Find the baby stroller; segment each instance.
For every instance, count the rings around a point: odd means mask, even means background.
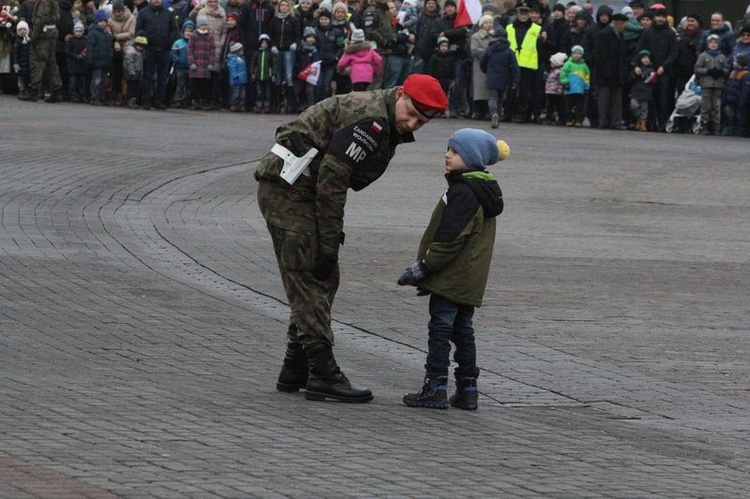
[[[686,84],[684,90],[677,99],[675,109],[667,121],[666,128],[666,133],[682,133],[699,134],[701,130],[700,112],[701,106],[701,88],[695,80],[694,74]]]

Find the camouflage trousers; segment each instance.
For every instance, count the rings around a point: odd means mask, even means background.
[[[291,311],[288,333],[289,340],[298,341],[304,345],[323,341],[332,345],[334,341],[331,325],[331,307],[338,288],[340,275],[338,265],[332,275],[325,281],[319,281],[312,276],[312,271],[318,252],[318,238],[316,226],[316,209],[314,197],[305,196],[282,181],[260,180],[257,195],[260,210],[265,219],[273,242],[274,250],[278,263],[282,281]]]
[[[48,81],[53,91],[62,88],[62,83],[55,52],[56,48],[56,39],[37,39],[34,43],[31,61],[31,85],[37,90],[42,88],[45,74],[48,74]]]

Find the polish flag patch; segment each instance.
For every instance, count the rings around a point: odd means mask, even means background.
[[[371,124],[371,128],[374,132],[379,134],[382,130],[383,127],[379,124],[377,122],[374,122]]]

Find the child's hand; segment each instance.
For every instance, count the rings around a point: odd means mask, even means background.
[[[398,280],[398,285],[404,286],[405,285],[414,285],[425,278],[427,275],[427,268],[423,260],[419,260],[406,269]]]

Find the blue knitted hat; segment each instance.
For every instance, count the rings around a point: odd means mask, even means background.
[[[498,140],[491,134],[483,130],[477,129],[465,128],[457,131],[448,139],[448,147],[452,148],[461,158],[470,170],[482,171],[488,166],[497,163],[500,158],[500,152],[498,146]]]

